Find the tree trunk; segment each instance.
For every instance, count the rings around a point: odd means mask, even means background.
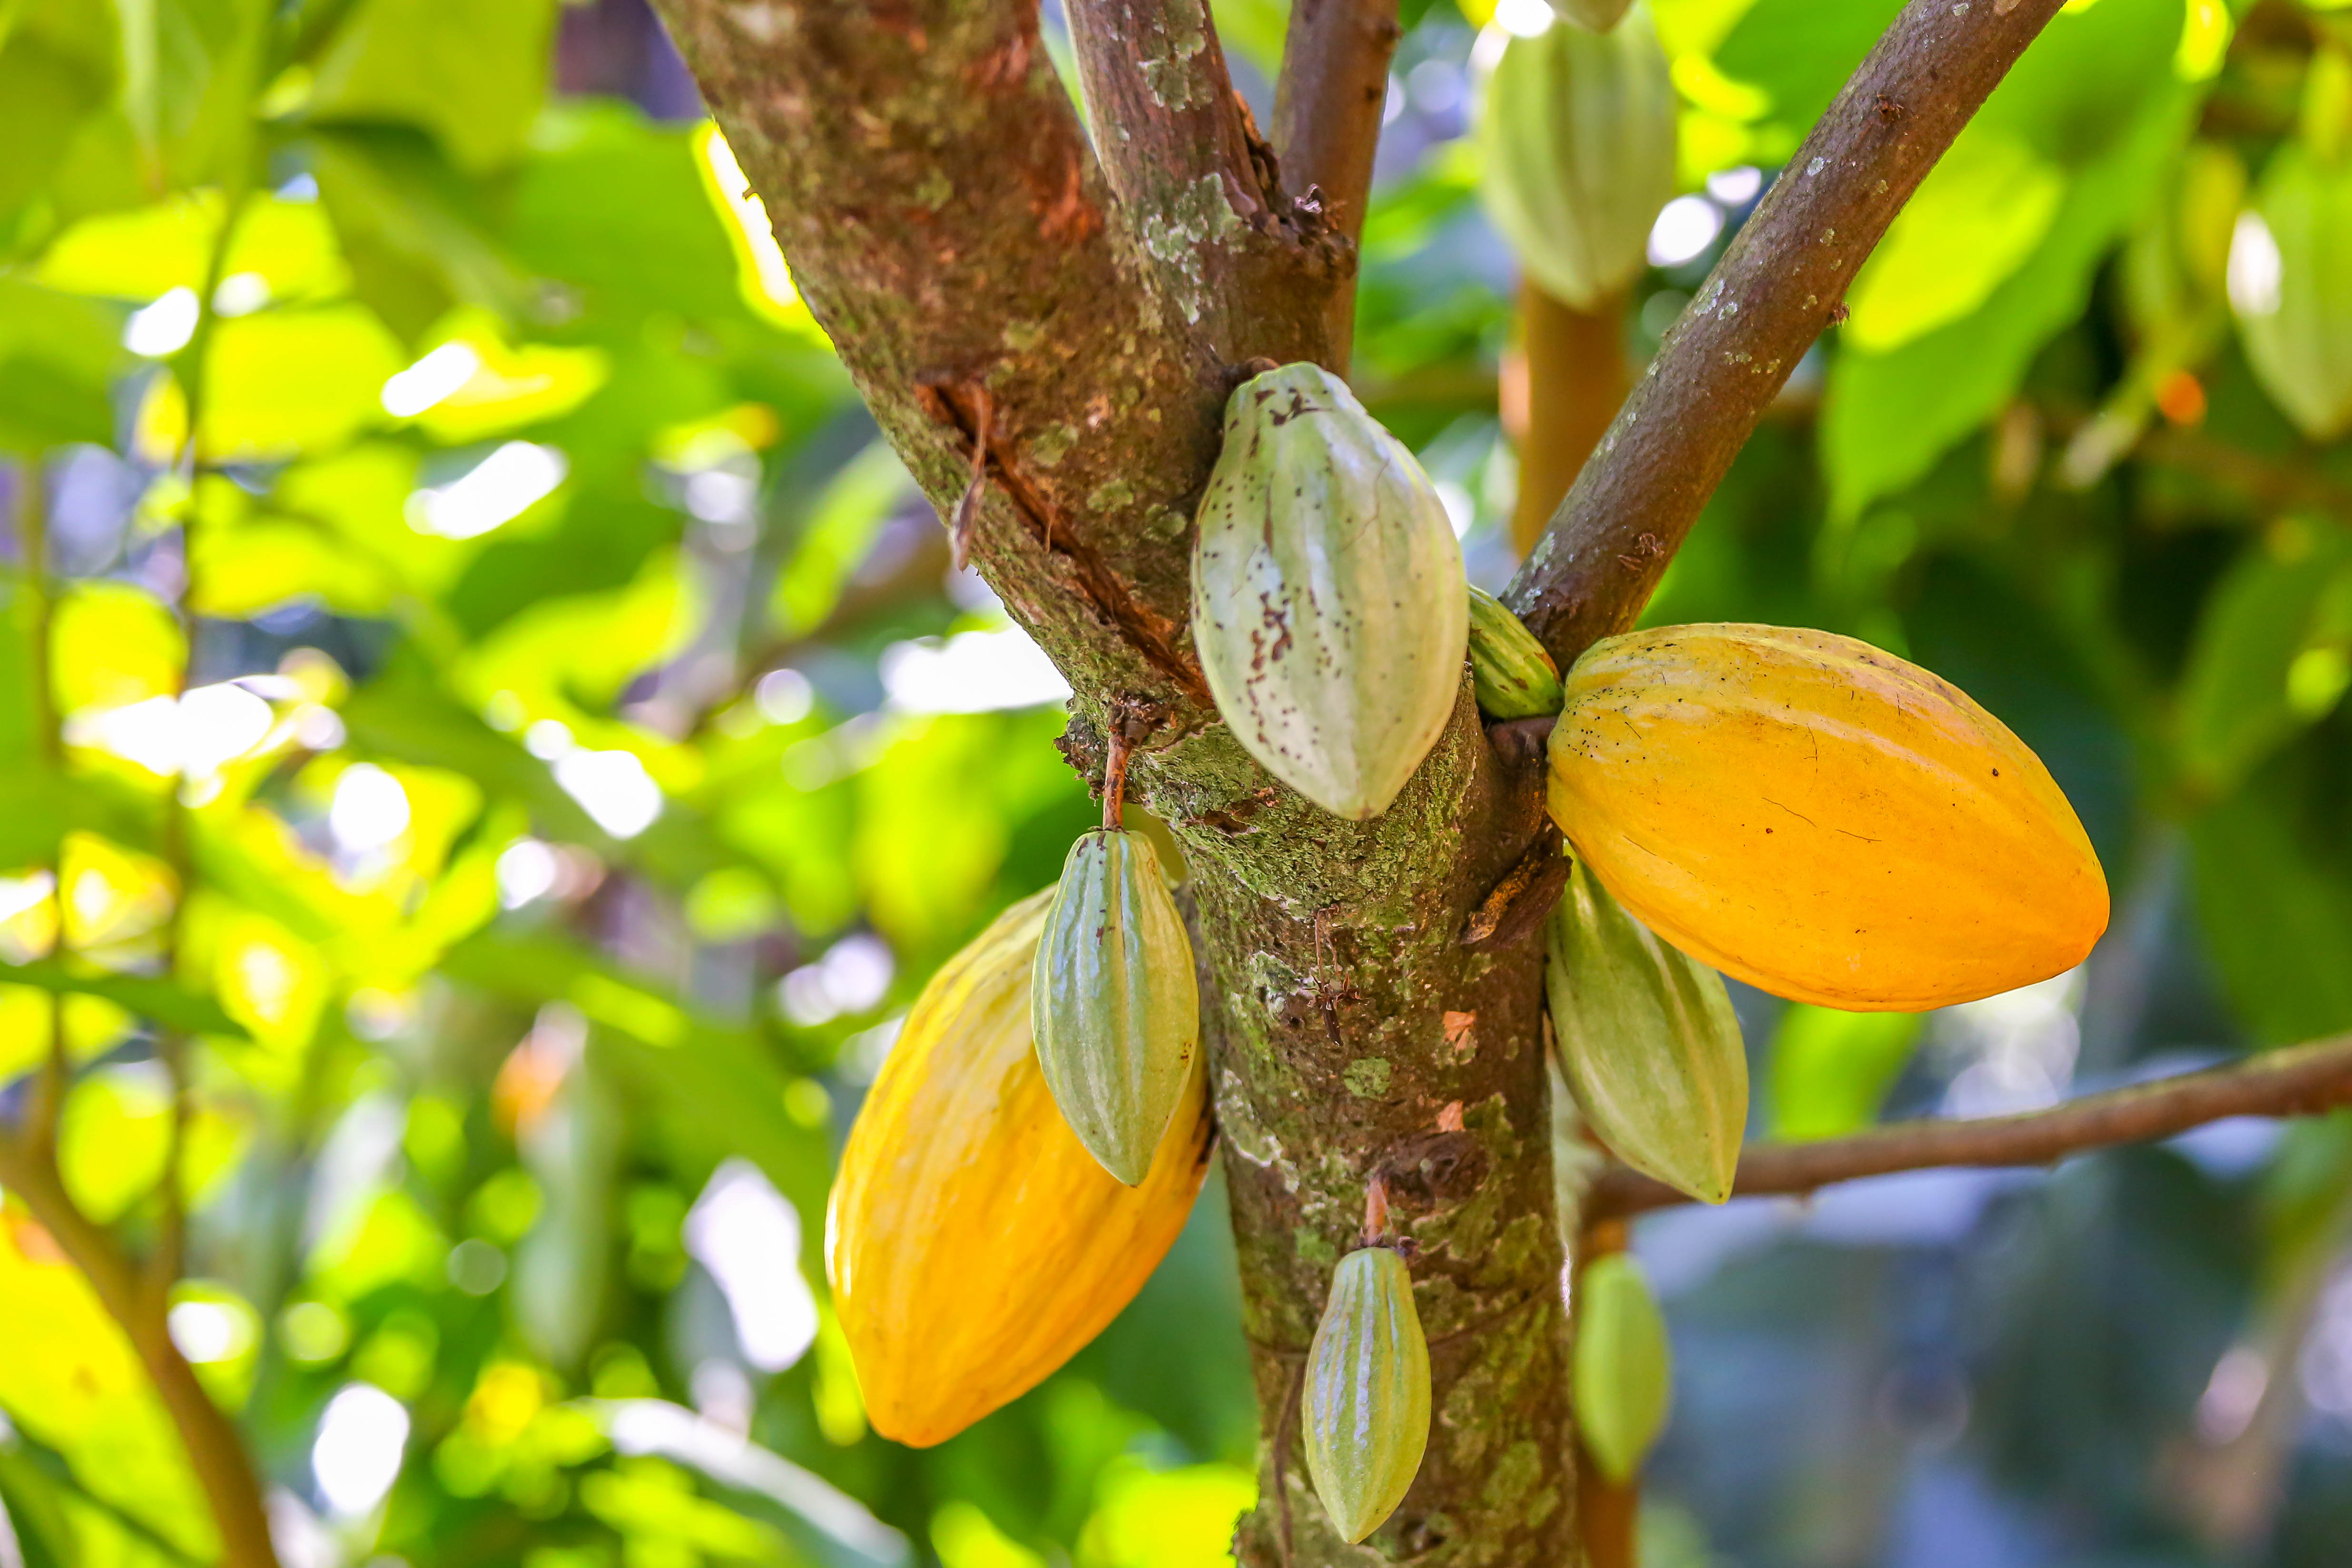
[[[1130,766],[1130,787],[1183,841],[1203,955],[1204,1012],[1262,1417],[1261,1500],[1236,1540],[1252,1568],[1354,1563],[1410,1555],[1448,1564],[1576,1563],[1580,1555],[1542,1034],[1539,942],[1475,952],[1458,940],[1467,915],[1534,841],[1542,819],[1540,727],[1481,727],[1465,680],[1451,726],[1394,806],[1371,824],[1335,819],[1274,781],[1243,752],[1213,710],[1187,631],[1192,514],[1217,452],[1223,399],[1256,356],[1344,368],[1354,260],[1395,25],[1394,0],[1319,0],[1296,7],[1275,128],[1287,173],[1233,93],[1204,0],[1069,0],[1095,136],[1082,129],[1022,0],[655,0],[775,226],[802,291],[899,453],[1006,604],[1075,689],[1065,750],[1085,776],[1100,778],[1106,711],[1147,707],[1160,718]],[[1561,664],[1635,614],[1721,473],[1899,206],[2060,0],[1912,1],[1741,234],[1578,479],[1513,591],[1516,605]],[[1304,1477],[1295,1410],[1303,1360],[1339,1255],[1354,1242],[1372,1177],[1390,1191],[1392,1225],[1414,1243],[1415,1300],[1432,1344],[1434,1430],[1413,1489],[1368,1547],[1340,1542]]]

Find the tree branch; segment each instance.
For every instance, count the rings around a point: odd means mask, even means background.
[[[1329,300],[1353,278],[1353,246],[1327,224],[1322,209],[1286,194],[1274,156],[1234,89],[1205,0],[1072,0],[1068,13],[1095,146],[1140,247],[1161,265],[1165,285],[1219,358],[1232,364],[1255,357],[1331,363],[1325,317]]]
[[[121,1249],[110,1233],[83,1214],[64,1187],[53,1160],[0,1132],[0,1185],[18,1197],[90,1285],[101,1306],[122,1331],[146,1370],[182,1441],[221,1539],[226,1568],[278,1568],[259,1483],[237,1429],[207,1393],[169,1334],[169,1281],[155,1279]]]
[[[2248,1115],[2275,1117],[2312,1114],[2352,1103],[2352,1036],[2265,1052],[2242,1061],[2084,1097],[2046,1110],[1995,1118],[1951,1121],[1924,1120],[1893,1123],[1848,1137],[1805,1143],[1759,1145],[1742,1154],[1733,1191],[1734,1197],[1806,1194],[1836,1183],[1913,1170],[1958,1166],[1989,1168],[2046,1165],[2093,1149],[2163,1139],[2224,1118]],[[1612,1166],[1596,1180],[1590,1197],[1587,1215],[1619,1217],[1690,1201],[1675,1191],[1622,1166]]]
[[[1590,643],[1629,627],[1758,420],[1819,332],[1843,317],[1842,296],[1905,201],[2060,5],[2061,0],[1911,0],[1798,151],[1675,327],[1504,597],[1564,667]]]
[[[1035,7],[1006,0],[853,5],[824,0],[658,0],[657,8],[770,214],[798,284],[884,429],[944,517],[973,480],[976,437],[987,430],[971,552],[1011,609],[1088,699],[1117,689],[1205,708],[1205,691],[1185,635],[1191,503],[1217,450],[1225,372],[1189,327],[1159,268],[1112,216],[1109,190],[1038,35]]]
[[[1401,35],[1396,0],[1295,0],[1288,20],[1275,107],[1274,148],[1282,163],[1286,186],[1298,199],[1313,199],[1330,226],[1352,247],[1361,235],[1385,104],[1390,64]],[[1325,330],[1335,349],[1334,369],[1344,374],[1351,347],[1355,289],[1352,270],[1328,300]]]

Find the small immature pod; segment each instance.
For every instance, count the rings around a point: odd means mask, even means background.
[[[1187,932],[1162,878],[1151,841],[1141,833],[1105,828],[1086,833],[1073,845],[1037,950],[1032,974],[1032,1021],[1039,1066],[1071,1131],[1109,1173],[1131,1186],[1144,1180],[1189,1080],[1199,1041],[1197,980]]]
[[[1580,1434],[1586,1448],[1609,1479],[1622,1487],[1632,1479],[1666,1421],[1671,1402],[1672,1354],[1664,1320],[1641,1265],[1628,1254],[1613,1253],[1594,1259],[1579,1272],[1572,1396]]]
[[[1411,1277],[1402,1258],[1390,1247],[1372,1245],[1341,1258],[1309,1353],[1302,1400],[1305,1447],[1310,1477],[1328,1513],[1347,1542],[1361,1542],[1390,1516],[1411,1487],[1425,1450],[1431,1415],[1431,1383],[1427,1347],[1412,1300]]]
[[[1546,988],[1562,1069],[1591,1129],[1622,1162],[1705,1203],[1720,1204],[1730,1194],[1746,1120],[1749,1083],[1740,1032],[1720,975],[1675,949],[1630,917],[1580,859],[1549,923]]]
[[[1384,813],[1435,743],[1454,708],[1467,637],[1466,583],[1460,551],[1443,501],[1412,454],[1370,416],[1343,382],[1312,363],[1293,363],[1245,382],[1228,401],[1223,448],[1200,507],[1193,560],[1192,632],[1205,677],[1223,717],[1249,755],[1316,805],[1339,816],[1363,821]]]
[[[1513,720],[1558,713],[1564,695],[1555,660],[1517,617],[1493,596],[1473,584],[1468,591],[1470,654],[1477,707],[1492,719]]]

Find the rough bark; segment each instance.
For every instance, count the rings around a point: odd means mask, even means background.
[[[1282,70],[1276,85],[1274,146],[1288,169],[1288,189],[1318,206],[1345,234],[1360,235],[1387,92],[1389,66],[1401,35],[1396,0],[1295,0],[1287,22]],[[1354,279],[1351,272],[1331,292],[1325,305],[1325,328],[1344,368],[1353,331]]]
[[[928,0],[871,10],[814,0],[661,0],[659,7],[774,224],[803,292],[943,519],[963,512],[975,436],[988,418],[988,472],[969,539],[973,560],[1076,689],[1065,750],[1084,776],[1101,776],[1103,718],[1112,700],[1165,703],[1165,720],[1131,763],[1129,786],[1183,842],[1211,978],[1204,996],[1252,1347],[1267,1431],[1261,1505],[1240,1532],[1252,1565],[1357,1562],[1377,1553],[1339,1542],[1313,1497],[1285,1413],[1338,1256],[1354,1240],[1370,1176],[1387,1177],[1398,1228],[1416,1243],[1417,1300],[1433,1347],[1436,1426],[1419,1481],[1376,1542],[1451,1565],[1571,1561],[1575,1549],[1564,1330],[1539,1040],[1539,942],[1473,953],[1455,940],[1470,910],[1539,827],[1539,791],[1489,750],[1465,683],[1454,722],[1394,807],[1371,825],[1334,819],[1266,776],[1207,710],[1186,632],[1191,512],[1217,450],[1223,395],[1249,355],[1346,363],[1332,302],[1351,273],[1350,231],[1289,195],[1235,102],[1198,0],[1112,0],[1072,11],[1103,161],[1098,166],[1022,5]],[[1338,74],[1305,83],[1307,105],[1354,79]],[[1369,149],[1351,196],[1360,224]]]
[[[1335,344],[1327,332],[1327,302],[1355,267],[1351,231],[1334,226],[1320,205],[1286,192],[1275,155],[1233,87],[1204,0],[1074,0],[1068,14],[1095,144],[1134,243],[1160,268],[1163,284],[1181,314],[1220,359],[1235,364],[1261,356],[1284,363],[1308,358],[1345,370],[1344,342]]]
[[[1418,1558],[1438,1565],[1573,1563],[1580,1553],[1536,941],[1462,942],[1465,921],[1541,830],[1541,734],[1508,724],[1482,731],[1465,682],[1451,726],[1393,807],[1370,825],[1334,819],[1265,775],[1210,711],[1186,631],[1190,514],[1217,451],[1223,398],[1252,355],[1346,366],[1352,268],[1396,26],[1392,0],[1298,0],[1277,101],[1275,166],[1232,94],[1202,0],[1076,0],[1072,16],[1101,163],[1044,56],[1034,9],[1018,0],[656,0],[775,226],[802,289],[902,457],[1015,616],[1052,656],[1076,690],[1064,750],[1085,776],[1101,776],[1105,716],[1158,703],[1159,725],[1130,763],[1129,787],[1183,842],[1204,971],[1204,1012],[1263,1423],[1261,1501],[1235,1542],[1251,1568]],[[1743,239],[1580,480],[1517,599],[1557,650],[1632,615],[1760,408],[1901,200],[2058,0],[1979,0],[1975,9],[1920,0],[1825,121],[1834,174],[1759,216],[1778,246],[1819,247],[1794,259]],[[1416,1300],[1432,1342],[1435,1420],[1427,1459],[1399,1512],[1362,1548],[1339,1542],[1307,1484],[1293,1412],[1300,1368],[1335,1261],[1354,1239],[1372,1177],[1384,1178],[1394,1226],[1415,1243]],[[1819,275],[1807,303],[1764,286]],[[1874,121],[1869,95],[1920,87]],[[1671,411],[1706,414],[1682,440]]]

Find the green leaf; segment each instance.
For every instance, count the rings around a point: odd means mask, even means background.
[[[2180,695],[2179,734],[2181,763],[2194,786],[2210,797],[2227,794],[2243,775],[2303,727],[2323,717],[2344,691],[2345,647],[2352,642],[2352,539],[2336,527],[2287,522],[2273,528],[2245,552],[2212,593],[2195,631]]]
[[[2167,77],[2129,127],[2129,134],[2074,174],[2064,201],[2038,249],[1974,311],[1880,353],[1845,343],[1832,361],[1820,434],[1821,459],[1831,481],[1833,515],[1851,519],[1871,501],[1916,480],[1941,455],[2006,405],[2032,358],[2051,337],[2082,314],[2097,264],[2149,200],[2170,168],[2191,99]]]
[[[151,190],[199,185],[219,178],[245,150],[260,52],[264,45],[271,9],[266,0],[113,0],[121,39],[123,101],[144,182]]]
[[[173,1545],[186,1558],[212,1562],[216,1542],[209,1517],[169,1420],[126,1339],[103,1310],[85,1279],[51,1248],[27,1249],[28,1226],[0,1225],[0,1342],[10,1349],[0,1360],[0,1405],[21,1435],[60,1455],[79,1488]]]
[[[2284,1045],[2352,1028],[2352,868],[2345,850],[2352,841],[2352,791],[2346,788],[2338,747],[2337,766],[2326,768],[2319,747],[2308,742],[2273,762],[2231,798],[2207,811],[2190,826],[2198,908],[2205,941],[2238,1015],[2261,1042]]]
[[[373,314],[355,305],[267,311],[220,322],[211,342],[199,446],[205,458],[218,461],[255,461],[290,457],[339,445],[383,417],[380,399],[384,380],[405,365],[406,357]],[[162,383],[142,414],[142,445],[159,455],[173,451],[185,437],[186,402],[175,384]]]
[[[190,992],[173,981],[158,977],[80,971],[52,960],[0,966],[0,984],[32,986],[56,994],[84,994],[100,997],[161,1026],[194,1034],[244,1037],[247,1032],[213,998]]]
[[[534,272],[574,287],[588,315],[631,331],[648,314],[670,313],[702,321],[747,321],[751,318],[738,289],[734,247],[695,162],[691,132],[650,125],[628,105],[575,100],[550,110],[518,176],[508,238],[513,252]]]
[[[506,0],[485,5],[471,0],[362,0],[349,10],[316,62],[308,110],[317,123],[394,121],[415,125],[432,132],[457,166],[482,173],[508,163],[519,155],[545,96],[547,51],[555,11],[554,0]]]
[[[9,152],[0,162],[0,224],[39,192],[65,159],[84,120],[106,103],[115,86],[114,50],[106,12],[100,6],[64,0],[42,0],[17,6],[13,27],[0,21],[0,145]]]
[[[53,678],[58,711],[69,715],[86,708],[116,707],[177,692],[185,655],[185,641],[171,611],[153,595],[126,582],[91,581],[75,584],[58,601],[52,623]]]
[[[311,166],[320,184],[320,203],[331,219],[356,279],[358,294],[405,341],[415,342],[457,302],[477,304],[509,320],[520,318],[529,305],[529,281],[493,233],[478,191],[453,169],[432,142],[401,128],[357,128],[319,133],[310,140]]]
[[[1911,1059],[1923,1024],[1920,1015],[1895,1013],[1853,1013],[1802,1004],[1791,1005],[1782,1017],[1772,1044],[1770,1075],[1772,1137],[1788,1142],[1841,1136],[1875,1122],[1885,1095]]]
[[[1848,298],[1851,313],[1842,341],[1851,348],[1881,354],[1970,313],[2022,265],[2048,232],[2067,190],[2065,174],[2015,137],[1971,123],[1937,163],[1855,279]]]
[[[174,288],[201,288],[226,206],[217,191],[204,191],[128,210],[98,214],[72,225],[48,247],[37,270],[40,280],[57,289],[131,301],[147,302]],[[224,277],[252,273],[267,284],[270,300],[282,303],[320,300],[343,292],[351,277],[338,252],[335,235],[318,204],[261,195],[242,204],[224,266]]]
[[[110,376],[124,358],[120,344],[122,316],[107,307],[11,277],[0,276],[0,450],[31,454],[72,442],[108,443],[115,423],[108,395]]]
[[[889,443],[878,439],[840,470],[823,490],[793,543],[792,552],[776,583],[770,612],[778,635],[788,637],[805,637],[829,616],[849,575],[865,558],[876,534],[896,507],[914,494],[913,481]]]

